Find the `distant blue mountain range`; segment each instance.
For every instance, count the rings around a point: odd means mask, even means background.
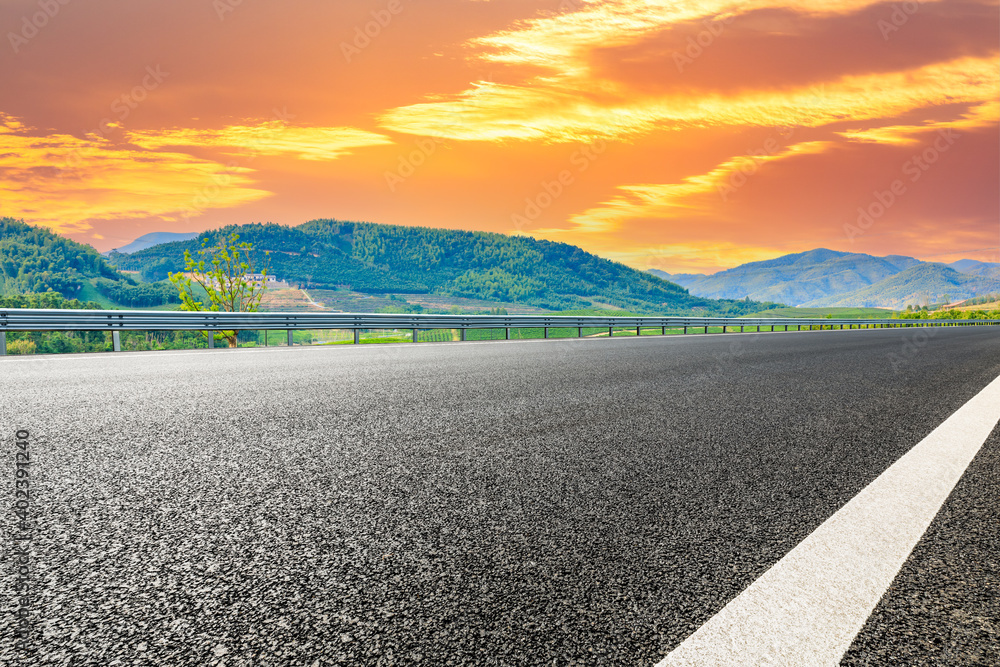
[[[177,241],[184,241],[198,237],[198,232],[190,233],[155,232],[144,235],[123,246],[114,250],[120,253],[128,254],[151,247],[155,245]]]
[[[907,305],[952,302],[992,293],[1000,293],[1000,264],[965,259],[948,264],[926,262],[910,257],[895,255],[878,257],[866,254],[841,252],[821,248],[759,262],[753,262],[713,274],[672,274],[651,268],[651,273],[686,287],[694,295],[713,298],[739,299],[746,298],[757,301],[770,301],[805,307],[834,306],[903,308]]]

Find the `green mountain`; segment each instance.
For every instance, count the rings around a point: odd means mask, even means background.
[[[233,231],[256,248],[255,266],[269,265],[271,274],[291,283],[320,288],[342,288],[373,294],[441,294],[497,302],[518,303],[554,310],[610,306],[647,313],[745,314],[768,306],[746,301],[721,301],[692,296],[684,287],[589,253],[571,245],[502,234],[323,220],[316,220],[294,227],[266,224],[250,224],[206,232],[195,239],[158,245],[129,254],[111,253],[107,260],[122,270],[138,271],[145,280],[161,280],[184,268],[184,250],[195,253],[206,239],[210,244]]]
[[[96,278],[119,279],[119,274],[103,260],[94,248],[77,243],[43,228],[33,227],[11,218],[0,218],[0,291],[3,295],[53,291],[72,299],[82,290],[85,283]]]
[[[1000,279],[977,276],[961,273],[943,264],[931,263],[922,263],[867,287],[847,293],[828,297],[804,304],[808,307],[829,306],[885,306],[900,309],[910,304],[923,304],[961,301],[984,293],[1000,291]]]
[[[75,242],[43,228],[34,227],[12,218],[0,218],[0,296],[8,296],[52,292],[69,299],[92,300],[106,306],[146,307],[179,302],[175,289],[169,284],[141,284],[130,276],[121,273],[108,263],[93,247]]]

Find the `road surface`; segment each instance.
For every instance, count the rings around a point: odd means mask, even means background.
[[[31,461],[30,619],[32,654],[21,654],[9,640],[0,644],[0,663],[48,665],[656,665],[1000,374],[1000,328],[975,328],[781,333],[103,354],[0,359],[1,414],[12,505],[15,430],[28,430]],[[945,502],[843,657],[842,665],[997,664],[1000,575],[996,510],[1000,500],[1000,434],[995,429]],[[4,513],[4,589],[13,590],[17,574],[10,558],[14,517]],[[0,596],[4,637],[11,635],[16,599]]]

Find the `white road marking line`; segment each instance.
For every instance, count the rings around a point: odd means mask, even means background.
[[[870,484],[661,661],[656,667],[696,666],[837,665],[979,449],[1000,420],[1000,380],[999,376]]]

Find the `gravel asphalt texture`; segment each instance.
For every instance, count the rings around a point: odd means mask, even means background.
[[[998,428],[984,445],[917,546],[846,655],[842,664],[851,667],[874,665],[906,666],[971,665],[994,667],[1000,665],[1000,504],[1000,432]]]
[[[13,430],[30,430],[35,534],[31,544],[34,646],[24,665],[653,665],[1000,373],[1000,328],[969,329],[851,331],[114,354],[0,359],[0,424],[13,478]],[[973,600],[969,587],[996,580],[995,545],[983,555],[950,555],[949,549],[982,550],[997,530],[987,505],[996,482],[995,437],[913,558],[860,640],[905,646],[913,633],[930,642],[966,617],[995,608],[995,597]],[[963,651],[986,651],[982,632],[963,635]],[[0,621],[9,637],[14,604],[3,594]],[[0,665],[17,664],[12,642],[0,642]],[[7,541],[4,545],[3,588],[14,586]],[[893,664],[883,646],[869,664]],[[13,523],[9,511],[0,520],[6,537]],[[947,571],[922,577],[929,566]],[[989,556],[989,569],[973,561]]]

